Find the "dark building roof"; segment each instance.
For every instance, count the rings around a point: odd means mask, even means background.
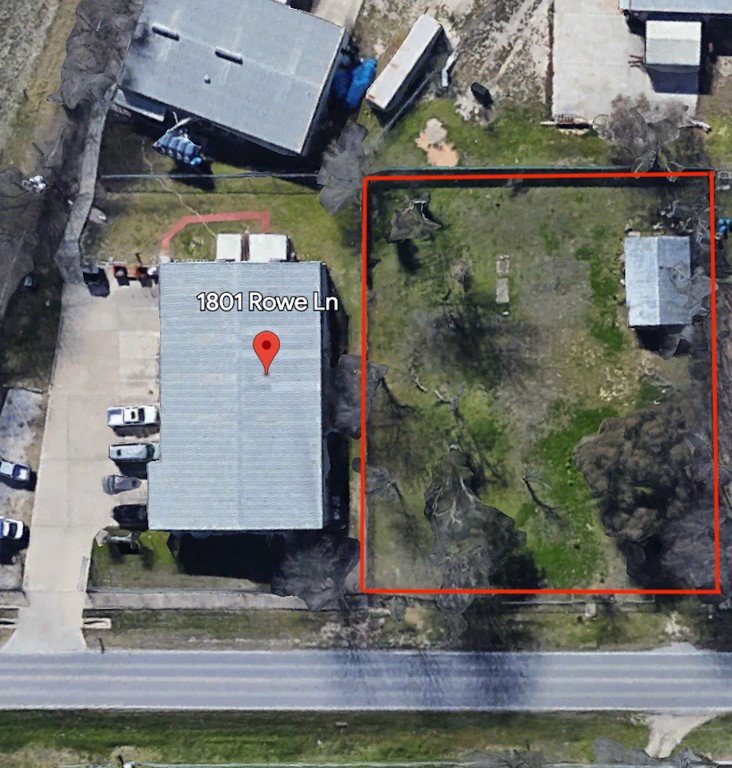
[[[121,75],[117,101],[121,105],[152,117],[163,118],[167,107],[176,110],[180,117],[192,115],[273,148],[299,154],[306,150],[318,108],[328,88],[347,34],[346,30],[330,22],[271,0],[145,0]]]

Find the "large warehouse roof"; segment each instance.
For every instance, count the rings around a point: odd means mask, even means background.
[[[670,13],[723,15],[732,14],[732,0],[619,0],[620,10],[629,11],[635,13]]]
[[[626,301],[629,313],[628,323],[632,327],[656,327],[664,325],[686,325],[690,320],[690,310],[687,306],[688,300],[687,288],[690,277],[691,248],[689,237],[662,236],[658,237],[629,237],[625,239],[625,269]]]
[[[247,311],[248,291],[257,291],[269,296],[311,295],[324,289],[325,271],[319,262],[287,263],[210,262],[162,264],[160,270],[161,339],[160,343],[161,459],[149,464],[148,516],[150,528],[166,530],[249,530],[316,529],[323,526],[323,443],[321,379],[322,359],[321,311]],[[197,296],[200,292],[243,292],[243,311],[200,311]],[[252,347],[253,338],[264,329],[278,334],[281,346],[267,376]]]
[[[201,118],[264,144],[298,154],[305,150],[318,107],[329,84],[347,32],[341,27],[273,0],[145,0],[121,76],[117,101],[122,105],[150,116],[163,115],[165,107]]]

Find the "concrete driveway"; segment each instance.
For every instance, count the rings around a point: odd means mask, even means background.
[[[555,0],[553,46],[552,116],[573,115],[591,122],[599,115],[609,113],[611,102],[620,94],[634,98],[645,96],[651,102],[680,101],[689,107],[689,114],[693,116],[697,103],[697,94],[660,92],[654,90],[654,83],[643,69],[630,66],[631,57],[644,57],[645,45],[643,37],[631,33],[616,0]]]
[[[101,490],[101,476],[115,472],[115,465],[107,459],[107,449],[116,436],[106,425],[106,408],[111,405],[158,402],[159,320],[156,289],[144,288],[135,282],[120,288],[112,281],[110,294],[107,298],[92,297],[84,285],[67,285],[64,290],[61,322],[36,489],[29,546],[27,552],[23,585],[30,605],[20,611],[15,633],[2,650],[18,653],[46,653],[72,651],[86,648],[81,629],[92,540],[98,531],[111,523],[112,498]]]

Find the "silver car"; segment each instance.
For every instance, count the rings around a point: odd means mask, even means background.
[[[108,454],[110,459],[116,463],[129,462],[147,462],[159,459],[160,455],[160,447],[158,442],[145,442],[143,443],[131,443],[110,445]]]
[[[30,466],[17,462],[10,461],[0,457],[0,478],[4,479],[13,484],[24,486],[30,485],[32,478],[32,471]]]
[[[22,521],[5,518],[0,518],[0,540],[18,541],[22,539],[26,531],[26,527]]]

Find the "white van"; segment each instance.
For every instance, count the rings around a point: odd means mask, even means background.
[[[160,447],[158,442],[147,442],[145,443],[132,443],[111,445],[109,448],[109,458],[116,463],[127,462],[146,462],[159,459],[160,455]]]

